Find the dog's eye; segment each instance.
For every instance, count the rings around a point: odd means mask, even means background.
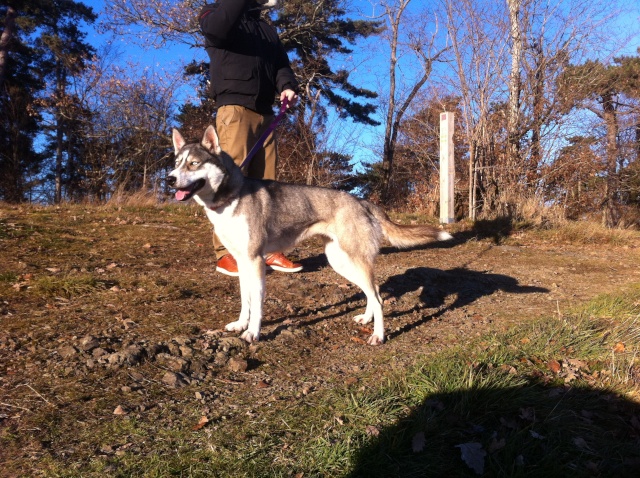
[[[193,161],[189,164],[192,166],[196,166],[199,165],[199,161]]]

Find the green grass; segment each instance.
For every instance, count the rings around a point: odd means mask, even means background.
[[[84,273],[75,273],[71,272],[58,275],[39,276],[32,284],[33,292],[39,294],[50,297],[61,296],[68,298],[72,296],[87,294],[93,292],[97,289],[104,288],[106,283],[95,278],[92,274]]]
[[[19,275],[15,273],[11,272],[0,272],[0,282],[2,282],[12,284],[18,281]]]

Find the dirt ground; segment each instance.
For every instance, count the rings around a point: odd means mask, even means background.
[[[299,397],[341,384],[379,382],[386,374],[411,364],[417,355],[426,355],[491,331],[500,331],[533,318],[558,316],[598,295],[640,282],[640,236],[630,236],[620,245],[603,244],[581,245],[562,243],[534,232],[519,232],[498,244],[490,238],[480,238],[471,231],[455,233],[455,240],[405,252],[385,247],[377,261],[377,275],[385,311],[387,342],[377,348],[364,344],[371,331],[351,321],[365,307],[364,295],[329,267],[318,243],[306,242],[289,255],[303,264],[305,270],[295,275],[269,271],[261,341],[249,346],[236,339],[238,334],[223,332],[224,325],[236,319],[240,309],[238,280],[216,273],[209,226],[196,208],[34,208],[2,206],[0,214],[0,429],[21,436],[5,450],[14,460],[72,453],[53,438],[33,438],[27,431],[40,411],[53,407],[72,417],[81,409],[87,409],[87,421],[109,419],[115,412],[149,414],[168,398],[202,404],[203,413],[232,414],[240,404],[250,403],[254,411],[271,401]],[[58,434],[73,426],[60,417]]]

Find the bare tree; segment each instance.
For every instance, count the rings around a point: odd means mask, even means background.
[[[390,47],[389,66],[388,70],[389,76],[388,108],[386,114],[382,166],[383,173],[382,196],[383,202],[387,202],[390,195],[391,181],[394,169],[394,159],[400,126],[404,115],[432,73],[434,62],[442,60],[445,53],[449,50],[448,46],[438,46],[438,27],[437,18],[430,22],[424,21],[428,13],[422,12],[420,19],[416,18],[409,22],[407,10],[411,0],[392,0],[381,2],[387,24],[387,33],[386,37]],[[410,52],[420,65],[416,76],[407,84],[406,88],[401,92],[398,86],[399,64],[399,56]],[[426,29],[432,27],[432,32]]]
[[[181,75],[144,69],[132,64],[121,67],[113,65],[113,53],[102,51],[80,79],[72,83],[72,92],[82,106],[84,115],[78,119],[78,133],[83,139],[79,145],[76,163],[77,188],[91,199],[104,200],[117,192],[148,192],[158,190],[169,163],[171,151],[169,140],[171,122],[175,114],[177,84],[182,81]],[[139,72],[134,78],[129,74],[132,70]]]
[[[498,4],[487,2],[481,3],[470,0],[444,0],[442,5],[448,32],[454,52],[454,60],[452,64],[454,75],[448,80],[453,83],[454,93],[461,97],[462,123],[467,139],[468,151],[468,189],[469,217],[475,221],[478,208],[478,197],[486,186],[492,168],[495,139],[492,134],[489,118],[492,104],[502,97],[504,89],[503,73],[506,69],[507,62],[506,25],[503,19],[503,11]]]
[[[565,129],[557,92],[557,80],[568,63],[597,52],[605,55],[606,33],[611,34],[611,21],[617,13],[612,4],[604,5],[588,0],[562,0],[555,2],[540,0],[507,0],[503,3],[475,2],[468,0],[441,0],[446,15],[448,32],[455,52],[454,92],[463,98],[463,123],[469,142],[469,216],[474,219],[480,209],[489,212],[493,207],[505,204],[504,196],[508,190],[517,202],[518,195],[532,195],[541,190],[541,166],[565,144],[569,128]]]
[[[104,19],[101,23],[103,30],[107,30],[120,35],[128,35],[133,39],[137,37],[142,46],[160,48],[174,42],[194,46],[202,46],[203,42],[201,34],[195,18],[197,14],[204,5],[211,2],[203,0],[111,0],[104,12]]]

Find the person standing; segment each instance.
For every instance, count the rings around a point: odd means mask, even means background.
[[[276,5],[278,0],[219,0],[214,3],[205,5],[198,16],[198,21],[205,40],[205,48],[210,58],[210,93],[217,109],[216,128],[222,150],[231,156],[236,164],[240,165],[254,145],[274,119],[273,104],[276,97],[292,106],[296,103],[298,84],[289,62],[287,55],[275,29],[261,18],[261,12]],[[275,136],[273,131],[243,172],[249,177],[263,179],[276,179],[277,154]],[[217,260],[216,270],[227,275],[238,276],[237,263],[220,242],[214,230],[213,239]],[[291,262],[281,253],[274,253],[264,257],[267,267],[284,272],[299,272],[302,268],[301,264]]]

